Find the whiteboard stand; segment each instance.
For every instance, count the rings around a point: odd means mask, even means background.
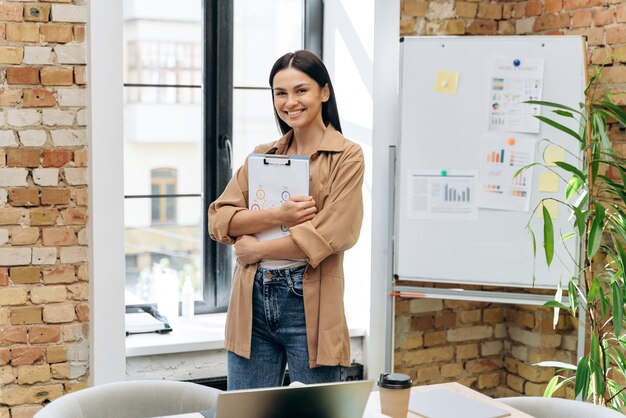
[[[534,294],[492,291],[479,291],[450,288],[436,288],[413,286],[396,286],[396,280],[408,280],[417,281],[413,279],[403,279],[394,273],[395,206],[396,146],[389,146],[389,201],[390,207],[388,223],[389,233],[387,268],[388,272],[387,281],[386,331],[385,358],[385,372],[392,373],[394,369],[393,355],[394,351],[394,332],[395,316],[394,305],[396,294],[399,293],[398,297],[422,298],[448,300],[460,300],[482,302],[542,306],[547,302],[555,299],[551,296]],[[577,360],[584,356],[586,316],[581,304],[579,308],[579,323],[577,340]],[[565,306],[569,306],[569,298],[562,297],[560,302]],[[418,281],[431,282],[426,277]]]

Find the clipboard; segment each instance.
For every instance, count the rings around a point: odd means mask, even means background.
[[[310,180],[309,167],[309,158],[304,156],[291,156],[276,154],[251,154],[248,158],[248,179],[249,191],[248,208],[253,211],[273,208],[280,206],[292,196],[309,195]],[[255,234],[258,240],[268,240],[280,238],[290,235],[288,226],[283,225]]]

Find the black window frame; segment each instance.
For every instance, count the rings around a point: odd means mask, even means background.
[[[204,274],[203,301],[196,301],[196,314],[203,313],[223,312],[227,309],[231,285],[232,269],[231,248],[211,240],[208,234],[208,205],[221,194],[232,175],[232,133],[233,83],[233,0],[205,0],[204,9],[204,35],[205,39],[204,70],[204,145],[204,165],[205,169],[204,194],[204,218],[203,222],[204,238]],[[303,0],[303,47],[322,57],[323,33],[323,0]]]

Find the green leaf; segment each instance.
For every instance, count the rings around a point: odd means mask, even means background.
[[[595,214],[589,234],[588,255],[589,258],[593,258],[596,253],[600,247],[602,237],[604,222],[605,209],[599,202],[595,202]]]
[[[596,395],[600,398],[604,398],[604,396],[606,389],[606,384],[605,377],[602,370],[599,365],[595,360],[594,362],[595,391]]]
[[[570,309],[565,305],[560,302],[553,300],[552,300],[544,303],[543,306],[546,307],[562,309],[566,310]]]
[[[590,347],[589,358],[591,362],[595,362],[599,364],[599,348],[598,337],[595,333],[591,335],[591,340]]]
[[[560,369],[575,371],[577,369],[576,365],[571,364],[558,361],[544,361],[536,363],[532,364],[535,366],[546,367],[552,367]]]
[[[576,314],[577,309],[578,305],[578,289],[577,289],[573,280],[570,280],[568,284],[568,295],[570,306],[570,311],[573,316],[577,315]]]
[[[595,277],[592,280],[589,290],[587,298],[589,304],[591,304],[595,299],[599,292],[600,292],[601,288],[599,280]]]
[[[546,388],[543,395],[545,397],[552,397],[552,396],[557,389],[557,386],[559,382],[559,376],[557,375],[551,379],[546,387]]]
[[[569,110],[569,111],[583,115],[581,112],[575,109],[558,103],[546,101],[528,100],[530,101],[526,101],[523,103],[531,104],[535,104],[543,106],[551,107],[559,109]]]
[[[552,219],[548,210],[545,206],[542,207],[544,222],[544,247],[546,258],[547,266],[549,267],[553,259],[554,251],[554,236]]]
[[[583,181],[580,177],[576,176],[572,176],[567,185],[565,193],[566,200],[569,200],[572,195],[578,190],[583,183]]]
[[[620,241],[616,241],[616,245],[621,263],[621,267],[622,271],[626,271],[626,252],[623,246]]]
[[[606,131],[606,121],[600,114],[596,113],[593,115],[595,127],[596,125],[598,135],[600,136],[602,145],[604,149],[611,149],[611,144]]]
[[[552,110],[552,112],[561,116],[565,117],[574,118],[574,116],[572,113],[572,112],[560,110]]]
[[[575,225],[577,229],[577,232],[579,236],[583,236],[585,231],[586,217],[586,213],[584,213],[578,208],[574,206],[575,207],[572,207],[575,217]]]
[[[624,317],[624,308],[623,289],[621,288],[619,283],[615,282],[611,284],[613,296],[613,323],[615,335],[619,336],[623,325]]]
[[[532,163],[522,167],[515,172],[513,176],[513,180],[514,179],[520,174],[524,171],[534,166],[539,165],[543,165],[539,163]]]
[[[587,177],[584,173],[577,168],[573,166],[572,165],[562,161],[555,161],[554,164],[578,177],[582,180],[585,180]]]
[[[560,242],[564,242],[568,240],[577,236],[577,233],[573,232],[565,234],[561,237]]]
[[[573,137],[579,141],[579,142],[584,143],[583,139],[578,133],[567,127],[555,121],[543,116],[535,115],[534,117],[543,122]]]
[[[590,382],[590,370],[589,361],[586,355],[580,358],[577,367],[576,374],[575,389],[574,387],[575,397],[582,393],[582,399],[586,401],[588,397],[588,393]]]

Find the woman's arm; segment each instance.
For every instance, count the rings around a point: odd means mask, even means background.
[[[271,240],[259,241],[254,236],[248,235],[244,235],[238,238],[234,246],[236,256],[242,264],[246,265],[253,264],[263,259],[306,259],[306,255],[290,236]]]
[[[237,212],[233,217],[229,225],[228,234],[234,237],[239,237],[245,235],[249,235],[264,231],[276,226],[285,225],[289,227],[294,226],[312,219],[315,215],[317,211],[315,206],[315,202],[311,196],[296,196],[291,198],[279,207],[257,211],[245,210]]]

